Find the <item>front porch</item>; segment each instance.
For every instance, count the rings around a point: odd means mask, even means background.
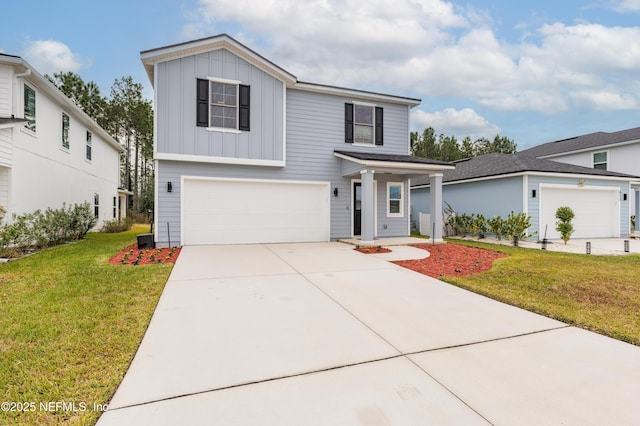
[[[334,155],[341,160],[341,167],[342,177],[351,178],[352,182],[357,182],[357,197],[352,204],[354,217],[353,234],[352,240],[358,240],[360,245],[376,245],[376,238],[379,234],[377,210],[377,184],[380,180],[386,183],[385,202],[380,204],[386,206],[386,213],[383,218],[396,221],[401,220],[404,225],[401,237],[409,237],[410,197],[410,182],[412,177],[428,175],[433,188],[431,205],[436,213],[431,215],[431,228],[437,231],[432,237],[432,241],[442,242],[442,231],[443,227],[442,218],[442,172],[455,167],[450,163],[407,155],[400,155],[343,151],[334,151]]]

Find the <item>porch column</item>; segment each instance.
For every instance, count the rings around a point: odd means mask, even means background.
[[[430,179],[430,224],[431,228],[429,231],[434,242],[442,242],[443,224],[442,211],[443,213],[442,185],[443,173],[435,173],[429,175]]]
[[[375,220],[374,215],[375,211],[374,200],[374,171],[372,170],[366,169],[361,171],[361,194],[362,198],[361,205],[361,244],[374,244],[375,226]]]

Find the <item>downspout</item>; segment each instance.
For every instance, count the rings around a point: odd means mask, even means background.
[[[19,78],[29,76],[33,73],[32,72],[30,68],[27,68],[27,70],[25,72],[18,74],[15,75],[15,78]]]

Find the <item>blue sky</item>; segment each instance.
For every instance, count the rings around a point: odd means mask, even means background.
[[[146,0],[95,2],[34,0],[26,8],[13,1],[3,5],[3,15],[15,17],[0,26],[0,52],[22,56],[43,74],[61,70],[77,72],[85,81],[95,81],[106,95],[115,79],[130,75],[145,86],[145,95],[151,98],[152,90],[139,58],[139,51],[225,32],[303,80],[422,98],[422,104],[412,112],[412,130],[421,131],[428,126],[448,135],[492,138],[496,133],[513,138],[521,149],[545,142],[597,131],[614,131],[640,126],[640,0],[547,1],[481,0],[458,1],[412,0]]]

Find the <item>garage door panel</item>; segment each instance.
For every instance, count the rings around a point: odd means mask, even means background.
[[[185,179],[183,187],[183,244],[221,244],[244,243],[329,241],[329,183],[303,182],[219,180],[196,180]]]
[[[548,225],[547,232],[547,238],[554,239],[560,238],[560,234],[555,230],[556,223],[555,212],[561,206],[570,206],[576,215],[573,221],[575,231],[571,238],[597,238],[618,237],[620,233],[619,228],[620,209],[619,198],[619,191],[615,188],[598,189],[590,188],[542,187],[540,193],[540,235],[544,237],[545,225]]]

